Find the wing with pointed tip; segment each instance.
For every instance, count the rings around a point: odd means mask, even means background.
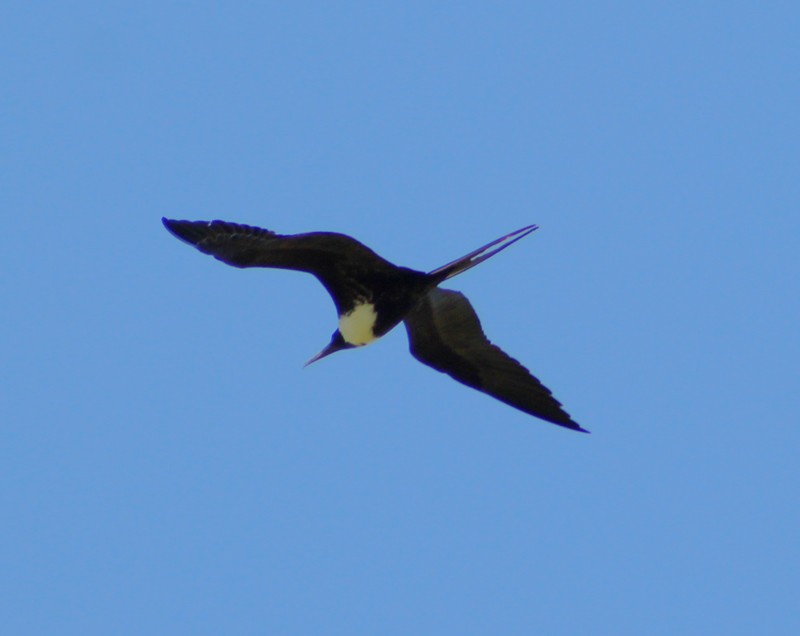
[[[339,311],[346,310],[351,298],[371,291],[349,288],[347,284],[364,278],[357,273],[367,271],[375,278],[385,275],[391,276],[398,268],[379,256],[361,243],[346,235],[327,232],[319,232],[291,235],[282,235],[256,227],[219,221],[179,221],[163,218],[163,224],[174,236],[225,263],[239,268],[254,267],[280,268],[307,272],[315,275],[330,293]]]
[[[519,363],[490,342],[483,333],[480,322],[472,306],[462,293],[434,287],[404,320],[409,337],[411,354],[420,362],[449,375],[457,381],[483,392],[513,407],[547,421],[578,431],[587,432],[572,419],[547,389]]]

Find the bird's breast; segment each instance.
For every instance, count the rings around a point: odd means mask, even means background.
[[[340,317],[339,324],[339,330],[346,342],[352,345],[360,346],[368,344],[374,341],[378,338],[374,332],[377,316],[374,305],[368,303],[364,303],[355,306],[352,310]]]

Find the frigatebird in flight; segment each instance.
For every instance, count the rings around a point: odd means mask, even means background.
[[[338,233],[324,232],[284,235],[256,227],[219,221],[180,221],[163,218],[163,224],[174,236],[225,263],[239,268],[260,267],[296,270],[313,274],[331,295],[339,316],[339,324],[328,345],[307,364],[341,350],[364,346],[380,338],[402,321],[408,333],[411,354],[421,362],[526,413],[567,428],[586,433],[563,409],[561,403],[523,366],[489,341],[484,334],[475,311],[462,293],[438,287],[440,283],[477,265],[537,229],[536,224],[524,227],[428,273],[394,265],[351,237]]]

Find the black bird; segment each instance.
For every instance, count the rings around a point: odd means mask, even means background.
[[[403,321],[409,337],[411,354],[421,362],[526,413],[573,430],[587,432],[572,419],[547,389],[519,363],[490,342],[483,333],[479,320],[469,301],[459,292],[438,288],[440,283],[480,263],[537,229],[535,225],[523,227],[429,273],[393,265],[353,238],[339,233],[324,232],[284,235],[256,227],[219,221],[179,221],[163,218],[163,224],[174,236],[227,264],[237,267],[264,267],[297,270],[314,274],[331,295],[339,316],[339,325],[327,346],[306,364],[311,363],[340,350],[363,346],[375,341]]]

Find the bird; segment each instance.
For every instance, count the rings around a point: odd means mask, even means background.
[[[313,274],[329,293],[337,310],[339,321],[328,345],[307,362],[306,366],[339,351],[363,347],[375,341],[403,322],[407,331],[410,353],[420,362],[525,413],[566,428],[587,433],[563,408],[548,389],[521,364],[489,341],[471,304],[462,293],[439,287],[441,283],[481,263],[538,229],[538,225],[529,225],[495,240],[472,252],[429,272],[394,265],[354,238],[336,232],[314,232],[286,235],[253,226],[222,221],[191,221],[162,218],[163,224],[173,236],[224,263],[239,268],[259,267],[295,270]]]

